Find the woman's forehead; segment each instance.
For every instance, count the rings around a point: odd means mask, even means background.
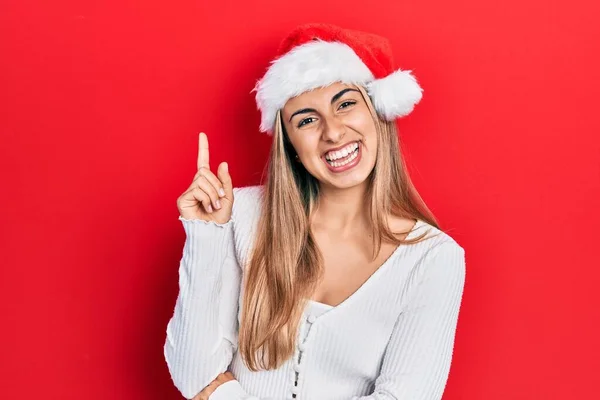
[[[357,89],[356,85],[337,82],[333,83],[333,84],[323,87],[316,88],[289,99],[284,106],[284,110],[289,110],[290,108],[294,108],[300,105],[304,105],[308,103],[319,103],[324,102],[329,103],[332,97],[344,89],[347,88]]]

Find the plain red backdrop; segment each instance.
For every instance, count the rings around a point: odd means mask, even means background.
[[[258,132],[259,116],[250,90],[266,68],[284,34],[301,22],[328,22],[389,36],[399,68],[412,69],[424,89],[424,98],[411,115],[399,121],[403,146],[416,186],[445,229],[467,250],[467,280],[445,400],[596,399],[600,360],[598,227],[600,223],[600,124],[598,118],[600,25],[595,1],[464,1],[374,2],[271,1],[259,2],[73,1],[5,0],[0,4],[0,170],[2,174],[0,204],[0,308],[1,314],[0,399],[178,399],[163,358],[165,329],[177,296],[177,271],[185,234],[177,219],[176,198],[187,188],[195,172],[198,131],[208,132],[213,166],[228,160],[235,187],[259,183],[271,140]]]

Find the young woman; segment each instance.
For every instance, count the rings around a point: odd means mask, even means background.
[[[410,181],[401,153],[394,120],[411,112],[423,92],[409,71],[394,71],[388,41],[378,36],[319,23],[299,26],[282,43],[279,54],[255,88],[258,105],[262,114],[261,129],[274,137],[265,185],[234,188],[225,163],[220,164],[216,176],[210,169],[207,135],[200,134],[197,172],[190,187],[176,201],[186,237],[180,268],[180,290],[173,316],[168,325],[164,353],[174,383],[185,398],[221,400],[301,399],[312,400],[390,399],[441,400],[448,377],[465,278],[464,249],[440,229]]]

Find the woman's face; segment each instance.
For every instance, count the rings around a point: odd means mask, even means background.
[[[355,85],[336,83],[327,87],[315,89],[288,100],[282,111],[283,122],[290,141],[307,171],[323,185],[338,188],[347,188],[363,183],[367,178],[375,165],[377,150],[377,135],[374,121],[365,101]]]

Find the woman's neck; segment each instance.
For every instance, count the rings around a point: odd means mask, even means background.
[[[369,226],[369,213],[368,204],[365,197],[367,187],[366,183],[349,188],[343,189],[328,187],[321,187],[319,194],[319,203],[318,207],[314,212],[312,223],[314,229],[324,229],[335,232],[342,236],[350,235],[358,230],[364,231]]]

